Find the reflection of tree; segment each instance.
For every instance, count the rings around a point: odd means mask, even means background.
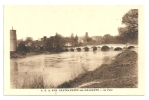
[[[68,63],[70,67],[71,77],[72,79],[76,78],[79,74],[87,72],[89,68],[90,64],[89,62],[90,60],[87,55],[88,54],[85,54],[81,56],[76,58],[77,59],[70,60]]]
[[[82,55],[84,56],[80,56],[80,62],[81,66],[84,71],[88,71],[90,65],[89,61],[90,63],[90,57],[89,59],[87,54]]]

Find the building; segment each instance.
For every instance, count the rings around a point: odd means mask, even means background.
[[[92,40],[97,41],[95,42],[100,42],[101,44],[102,40],[102,36],[92,36],[92,38],[91,36]]]
[[[38,38],[38,41],[42,41],[42,38]]]
[[[13,26],[11,31],[10,29],[10,52],[15,52],[17,49],[17,39],[16,30],[13,30]]]

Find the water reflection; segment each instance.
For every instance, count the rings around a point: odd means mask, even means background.
[[[123,51],[113,51],[113,49],[107,52],[103,52],[97,49],[97,51],[93,51],[91,50],[87,52],[80,51],[80,52],[75,51],[73,52],[65,52],[56,54],[40,55],[33,56],[19,59],[11,59],[10,61],[11,65],[10,68],[11,84],[11,88],[47,88],[56,87],[61,84],[68,81],[73,79],[79,76],[80,74],[85,73],[88,71],[90,71],[94,70],[99,67],[100,67],[101,64],[110,64],[113,57]]]

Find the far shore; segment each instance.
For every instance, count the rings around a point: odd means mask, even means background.
[[[10,53],[10,58],[12,59],[19,58],[23,58],[36,55],[47,54],[52,54],[57,52],[51,52],[43,51],[41,52],[34,52],[22,53],[18,53],[16,52]]]
[[[23,58],[36,55],[47,54],[52,54],[65,52],[66,51],[56,52],[52,51],[54,52],[44,51],[39,51],[37,52],[26,52],[28,53],[24,52],[10,52],[10,58],[12,59],[19,58]],[[103,43],[103,45],[104,45],[104,44]]]

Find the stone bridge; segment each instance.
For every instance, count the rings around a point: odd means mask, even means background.
[[[110,47],[106,45],[107,46],[86,46],[82,47],[84,46],[78,47],[64,47],[63,50],[66,51],[97,51],[98,50],[103,51],[107,51],[111,50],[118,51],[129,49],[131,49],[136,48],[134,46],[124,47],[126,46],[122,47]]]

